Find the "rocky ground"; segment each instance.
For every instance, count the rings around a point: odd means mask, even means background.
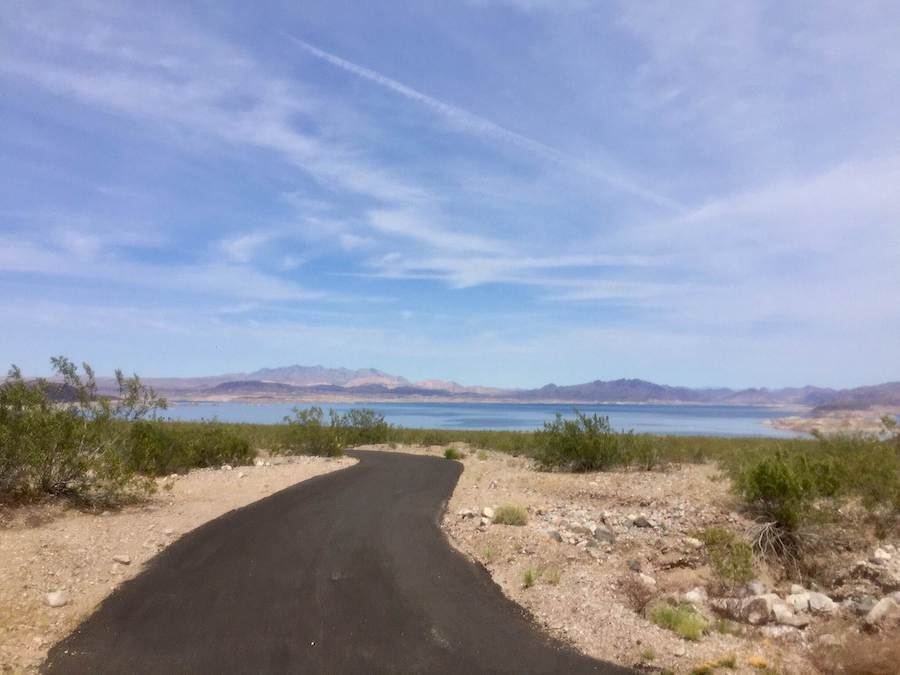
[[[355,460],[301,457],[257,460],[257,466],[198,470],[158,480],[158,491],[149,501],[116,511],[93,514],[70,509],[59,503],[0,510],[0,672],[34,673],[51,645],[72,629],[121,583],[137,574],[144,563],[183,534],[227,512],[303,480],[350,465]]]
[[[842,540],[839,554],[830,559],[832,572],[827,585],[793,584],[757,561],[751,582],[725,587],[711,568],[707,548],[696,536],[706,528],[719,527],[743,536],[754,525],[739,513],[726,480],[713,465],[691,465],[658,472],[617,471],[579,475],[535,471],[528,460],[461,446],[465,470],[447,508],[443,525],[452,544],[486,568],[507,595],[528,609],[547,630],[592,656],[654,672],[769,672],[782,673],[893,672],[894,656],[880,653],[895,648],[900,637],[900,542],[871,540],[855,547]],[[685,639],[647,619],[647,608],[661,602],[700,614],[707,628],[698,640]],[[526,526],[496,524],[499,507],[510,504],[526,509]],[[860,649],[873,660],[870,668],[852,670],[840,664],[859,660]],[[399,449],[440,456],[444,447]]]

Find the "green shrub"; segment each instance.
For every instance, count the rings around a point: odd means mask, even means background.
[[[463,458],[463,456],[461,452],[455,448],[451,447],[446,447],[443,452],[443,456],[447,459],[452,460],[459,460]]]
[[[293,417],[288,416],[284,418],[286,425],[284,437],[278,451],[289,454],[304,454],[324,456],[338,456],[342,454],[343,449],[339,417],[333,410],[330,415],[330,422],[326,424],[323,409],[317,406],[305,409],[293,408]]]
[[[344,415],[336,418],[336,424],[339,428],[342,444],[348,446],[385,443],[388,439],[390,432],[390,426],[386,423],[383,415],[371,409],[362,408],[348,410]]]
[[[711,566],[716,577],[723,586],[731,590],[750,581],[753,576],[753,565],[752,550],[749,544],[738,539],[734,533],[724,528],[718,527],[710,527],[699,533],[698,538],[704,542]]]
[[[810,472],[810,464],[801,456],[789,456],[781,450],[776,453],[759,458],[749,464],[736,476],[735,487],[749,506],[761,517],[773,522],[779,527],[789,532],[796,531],[815,496],[813,477]]]
[[[709,628],[709,621],[689,605],[672,605],[664,601],[659,601],[650,606],[648,610],[648,615],[651,621],[661,627],[671,630],[683,638],[695,641],[699,640]]]
[[[619,436],[611,428],[608,418],[596,415],[588,416],[576,410],[575,419],[565,419],[558,412],[555,420],[544,424],[543,430],[536,433],[536,440],[538,447],[536,458],[539,464],[546,468],[561,468],[571,471],[579,472],[609,469],[621,461],[620,443]]]
[[[50,383],[44,380],[26,382],[14,366],[0,388],[0,500],[32,499],[44,494],[63,496],[91,504],[111,503],[143,494],[152,488],[152,482],[141,478],[128,463],[123,448],[128,444],[129,424],[142,419],[165,407],[167,403],[135,376],[126,379],[120,371],[115,372],[119,395],[114,399],[99,396],[93,370],[83,363],[83,375],[66,357],[56,357],[50,360],[61,383]]]
[[[498,507],[495,512],[493,523],[498,524],[502,524],[516,526],[523,526],[527,524],[528,518],[527,511],[521,507],[507,504]]]
[[[622,448],[622,460],[624,464],[633,466],[644,471],[651,471],[658,468],[663,464],[661,448],[657,440],[649,435],[628,433],[620,435],[620,440]]]
[[[523,572],[522,580],[523,578],[523,588],[531,588],[536,582],[539,575],[538,571],[534,568],[530,567]]]

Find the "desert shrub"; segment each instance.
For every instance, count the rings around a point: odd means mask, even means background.
[[[323,410],[317,406],[304,409],[298,408],[293,408],[293,416],[286,416],[284,420],[286,424],[284,436],[278,451],[287,454],[304,454],[324,456],[340,456],[343,451],[339,417],[335,412],[331,411],[330,420],[326,422]]]
[[[561,579],[561,571],[559,567],[551,566],[543,569],[541,573],[541,577],[547,584],[555,586],[559,584]]]
[[[523,573],[522,578],[523,584],[523,588],[528,588],[533,587],[536,582],[539,576],[539,572],[533,567],[528,567]]]
[[[192,434],[182,441],[186,447],[187,463],[180,468],[220,466],[224,464],[237,465],[243,465],[251,463],[256,454],[248,440],[236,434],[225,425],[213,420],[196,425]]]
[[[125,451],[129,435],[129,424],[151,416],[167,403],[135,376],[126,379],[120,370],[116,372],[117,394],[115,398],[100,396],[93,371],[87,364],[83,364],[83,373],[66,357],[54,357],[51,362],[60,382],[52,383],[42,380],[26,382],[14,366],[0,388],[0,499],[29,499],[44,494],[63,496],[85,503],[111,503],[142,494],[152,488],[152,482],[140,478],[129,464]]]
[[[443,450],[443,455],[446,459],[453,460],[459,460],[463,458],[463,454],[457,449],[452,447],[448,447]]]
[[[371,409],[363,408],[349,410],[342,415],[336,418],[336,424],[339,428],[343,445],[351,446],[384,443],[389,439],[390,427],[386,422],[383,415]]]
[[[545,423],[543,430],[536,433],[537,452],[536,459],[543,468],[561,468],[571,471],[579,472],[609,469],[621,461],[620,443],[619,435],[612,430],[608,418],[596,415],[589,416],[577,411],[574,419],[565,419],[558,413],[554,421]]]
[[[741,540],[732,531],[719,527],[710,527],[698,533],[698,537],[706,546],[706,550],[713,572],[721,585],[731,590],[750,581],[753,575],[753,562],[751,545]]]
[[[661,627],[671,630],[683,638],[695,641],[699,640],[709,628],[709,621],[689,605],[673,605],[663,601],[659,601],[648,607],[648,616],[652,622]]]
[[[651,471],[660,467],[663,463],[662,452],[659,444],[656,439],[648,435],[628,433],[621,435],[620,440],[622,447],[622,462],[644,471]]]
[[[810,472],[809,462],[801,461],[802,456],[790,456],[782,451],[778,451],[773,454],[763,456],[750,463],[736,475],[735,488],[754,512],[759,516],[774,523],[785,531],[796,531],[809,508],[815,495],[813,478]]]
[[[650,588],[639,579],[637,575],[633,574],[628,574],[619,579],[618,585],[624,597],[626,603],[631,609],[637,613],[642,614],[653,597],[653,593]]]
[[[528,518],[527,512],[523,507],[508,504],[497,507],[492,523],[516,526],[523,526],[527,524]]]

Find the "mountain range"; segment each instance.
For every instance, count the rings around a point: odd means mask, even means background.
[[[505,389],[481,386],[465,386],[452,381],[430,380],[416,382],[375,369],[352,369],[294,365],[283,367],[265,368],[252,372],[193,378],[145,378],[146,382],[168,397],[177,400],[210,401],[239,400],[274,401],[465,401],[541,403],[658,403],[681,404],[760,405],[812,408],[819,411],[868,409],[874,407],[900,408],[900,382],[838,390],[813,386],[773,389],[693,388],[663,385],[637,379],[597,380],[581,384],[560,386],[552,383],[535,389]],[[109,387],[110,381],[106,380],[100,383]]]

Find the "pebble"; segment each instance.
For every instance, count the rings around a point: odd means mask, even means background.
[[[46,594],[45,599],[48,605],[53,608],[58,608],[68,604],[68,598],[64,591],[54,591]]]
[[[130,565],[132,559],[127,555],[121,554],[117,554],[112,557],[113,561],[120,564],[125,565]]]

